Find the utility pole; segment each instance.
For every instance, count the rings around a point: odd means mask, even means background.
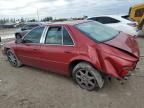
[[[39,11],[37,7],[37,18],[39,22]]]

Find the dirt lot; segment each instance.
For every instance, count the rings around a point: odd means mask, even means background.
[[[104,88],[99,91],[88,92],[80,88],[69,78],[68,78],[54,74],[41,70],[26,66],[19,68],[15,68],[9,65],[9,64],[2,55],[0,52],[0,108],[144,108],[144,39],[139,39],[139,42],[141,50],[141,60],[139,63],[137,68],[134,73],[130,78],[124,85],[120,85],[120,83],[116,80],[112,80],[112,82],[107,81],[104,87]]]
[[[14,38],[15,37],[14,34],[16,32],[16,28],[10,28],[12,29],[8,28],[10,29],[0,29],[0,37],[3,39],[1,40],[9,38]]]

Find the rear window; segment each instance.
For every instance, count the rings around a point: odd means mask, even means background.
[[[119,31],[116,30],[110,27],[108,27],[104,25],[94,21],[88,21],[90,22],[86,22],[75,25],[75,27],[79,29],[80,31],[84,33],[91,38],[99,42],[101,42],[105,41],[110,40],[115,37],[119,34]]]

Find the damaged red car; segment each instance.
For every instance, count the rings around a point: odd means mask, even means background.
[[[22,39],[19,39],[14,42],[10,42],[4,45],[3,49],[3,53],[7,56],[8,60],[12,66],[19,67],[23,65],[27,65],[43,69],[60,74],[72,77],[77,84],[82,88],[88,90],[93,90],[97,88],[102,88],[104,84],[104,78],[109,77],[116,78],[120,80],[124,79],[128,74],[129,76],[129,71],[134,70],[139,60],[139,50],[138,45],[135,38],[127,34],[118,31],[103,25],[97,22],[91,21],[71,21],[67,22],[55,23],[35,28],[24,36]]]

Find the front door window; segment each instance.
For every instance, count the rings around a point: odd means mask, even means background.
[[[23,42],[26,43],[40,43],[40,41],[42,34],[44,30],[44,27],[39,27],[37,28],[36,28],[30,32],[24,37]]]

